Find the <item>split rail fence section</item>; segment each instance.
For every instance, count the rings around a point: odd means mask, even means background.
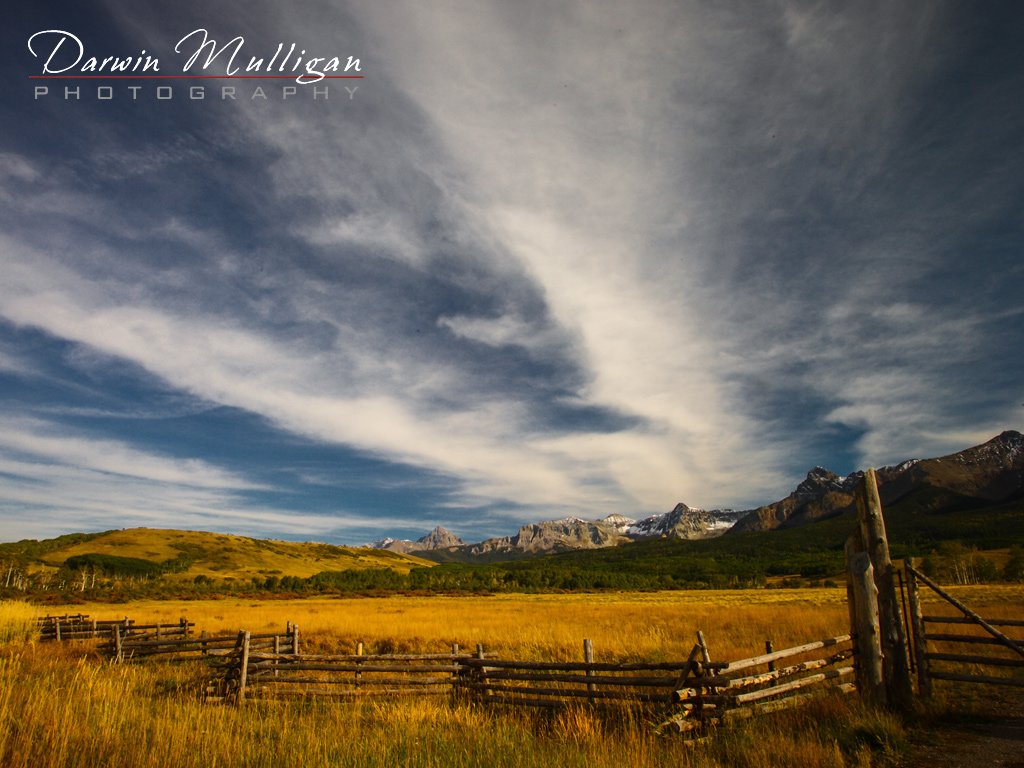
[[[52,616],[41,617],[38,621],[41,641],[53,641],[60,642],[74,640],[109,638],[116,632],[125,638],[142,639],[152,637],[181,637],[188,636],[195,625],[183,618],[178,622],[171,624],[138,624],[128,617],[114,620],[95,620],[84,614]]]
[[[252,637],[243,632],[223,668],[223,677],[207,691],[210,699],[239,703],[251,699],[290,697],[327,697],[346,701],[365,696],[448,696],[487,705],[546,707],[551,708],[572,706],[637,708],[675,714],[665,725],[681,732],[792,706],[806,700],[811,693],[827,687],[849,692],[854,686],[842,682],[852,675],[850,635],[843,635],[775,652],[769,645],[764,655],[728,662],[712,662],[701,632],[688,660],[659,663],[595,663],[592,644],[585,640],[583,662],[547,662],[497,659],[485,653],[481,645],[470,655],[453,646],[449,654],[363,655],[361,644],[354,655],[280,654],[256,649]],[[777,666],[783,660],[795,662],[787,666]]]
[[[826,688],[848,693],[855,691],[852,637],[841,635],[777,651],[767,642],[764,654],[744,659],[726,662],[711,662],[701,634],[697,649],[704,658],[696,665],[693,676],[684,681],[685,685],[674,692],[674,699],[682,704],[682,712],[663,725],[685,732],[710,724],[728,724],[734,721],[803,704],[814,694]]]
[[[99,650],[116,662],[160,656],[173,660],[183,660],[208,657],[229,657],[241,648],[243,634],[249,637],[250,647],[256,650],[266,650],[278,653],[299,653],[299,631],[296,625],[289,623],[284,633],[251,634],[247,632],[227,635],[209,636],[204,632],[200,634],[169,635],[152,632],[142,635],[122,635],[117,625],[112,629],[110,639],[99,646]]]
[[[224,677],[208,690],[208,699],[222,699],[238,703],[250,698],[321,697],[348,700],[369,696],[379,697],[449,695],[458,688],[466,660],[484,657],[480,647],[475,657],[460,652],[456,644],[449,653],[423,654],[364,654],[362,644],[357,645],[356,654],[308,654],[286,653],[259,645],[256,637],[242,631],[238,638],[238,644],[223,667]]]

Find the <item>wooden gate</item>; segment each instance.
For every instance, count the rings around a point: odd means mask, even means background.
[[[915,568],[913,559],[906,559],[904,566],[908,590],[912,649],[912,657],[916,669],[919,694],[927,698],[932,694],[932,680],[1024,687],[1024,620],[985,619],[944,590]],[[930,615],[923,612],[920,596],[920,584],[925,585],[945,602],[957,609],[962,615]]]

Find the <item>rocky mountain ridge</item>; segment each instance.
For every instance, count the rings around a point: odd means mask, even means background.
[[[440,527],[415,542],[404,540],[384,539],[368,546],[404,553],[415,553],[427,556],[432,552],[447,551],[462,558],[474,559],[507,556],[511,558],[570,550],[603,548],[637,541],[664,537],[686,539],[710,538],[724,533],[734,524],[740,513],[730,510],[701,510],[678,504],[673,510],[638,521],[620,514],[613,514],[599,520],[588,520],[572,517],[523,525],[514,535],[493,538],[474,544],[467,544]]]
[[[463,540],[441,526],[437,526],[424,536],[414,541],[408,540],[400,540],[389,537],[367,545],[375,549],[383,549],[404,554],[442,549],[464,545]]]
[[[694,509],[680,502],[671,511],[637,520],[617,513],[596,521],[572,517],[523,525],[516,534],[469,544],[440,527],[415,542],[386,539],[369,546],[440,560],[489,560],[512,559],[572,550],[612,547],[636,541],[664,538],[695,540],[752,531],[764,531],[799,526],[843,514],[854,507],[854,491],[863,474],[862,470],[843,477],[823,467],[814,467],[787,498],[747,511]],[[1007,431],[984,443],[947,456],[930,459],[912,459],[876,470],[883,506],[916,494],[924,507],[936,511],[955,500],[974,499],[984,503],[1024,498],[1024,435],[1015,431]]]

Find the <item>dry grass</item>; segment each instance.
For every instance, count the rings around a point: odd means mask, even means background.
[[[309,766],[413,766],[431,768],[471,766],[690,767],[862,766],[888,764],[899,752],[903,726],[890,716],[866,710],[853,699],[826,699],[810,708],[784,714],[723,733],[706,745],[688,748],[680,739],[659,737],[643,719],[610,720],[583,709],[548,716],[428,700],[342,704],[313,701],[287,703],[256,702],[241,708],[203,704],[200,699],[202,672],[198,666],[159,663],[111,666],[91,654],[92,643],[40,644],[27,639],[38,611],[24,604],[0,603],[0,766],[50,768],[61,766],[277,766],[293,763]],[[580,658],[582,637],[593,639],[599,660],[678,658],[689,653],[697,629],[704,630],[715,658],[733,658],[758,652],[769,637],[778,647],[843,632],[847,619],[843,590],[765,590],[744,592],[355,599],[349,600],[142,602],[119,606],[73,606],[99,619],[125,614],[140,620],[189,618],[208,631],[281,629],[287,619],[300,624],[307,647],[350,648],[360,639],[372,650],[484,644],[495,651],[527,658]],[[1021,589],[972,592],[967,601],[987,605],[986,614],[1020,613]]]
[[[281,631],[288,620],[299,625],[306,642],[322,648],[351,648],[362,641],[369,650],[445,648],[454,643],[469,649],[482,642],[491,651],[541,659],[577,658],[584,638],[592,639],[598,660],[685,658],[694,644],[696,631],[703,629],[715,658],[727,658],[758,653],[768,638],[778,646],[839,634],[848,622],[844,590],[820,589],[816,590],[786,590],[596,594],[396,597],[258,601],[234,599],[197,601],[140,601],[117,607],[117,612],[134,617],[174,622],[183,616],[210,633],[233,632],[243,628],[256,632]],[[76,605],[73,609],[105,618],[112,610],[105,605]]]

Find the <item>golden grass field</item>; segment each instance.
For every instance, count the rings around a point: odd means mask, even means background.
[[[430,700],[344,704],[313,701],[287,703],[251,702],[240,708],[201,702],[202,672],[197,665],[152,661],[114,667],[92,652],[95,642],[44,644],[34,641],[33,618],[44,613],[83,612],[100,619],[129,615],[139,621],[175,621],[183,615],[208,632],[283,629],[286,620],[299,624],[305,649],[348,652],[361,640],[369,651],[440,650],[455,642],[466,648],[481,643],[494,652],[520,658],[579,659],[584,636],[594,642],[597,660],[664,659],[688,655],[698,628],[705,633],[713,657],[723,659],[754,655],[772,638],[777,648],[846,632],[845,590],[829,589],[461,597],[397,597],[364,599],[143,601],[120,605],[31,606],[24,603],[0,602],[0,766],[284,766],[568,766],[645,768],[649,766],[860,766],[892,764],[904,738],[903,728],[893,716],[864,709],[854,697],[836,698],[722,733],[703,746],[686,746],[681,739],[658,736],[650,723],[635,718],[607,719],[581,709],[551,716]],[[1019,587],[961,587],[955,593],[990,616],[1021,616],[1024,591]]]

